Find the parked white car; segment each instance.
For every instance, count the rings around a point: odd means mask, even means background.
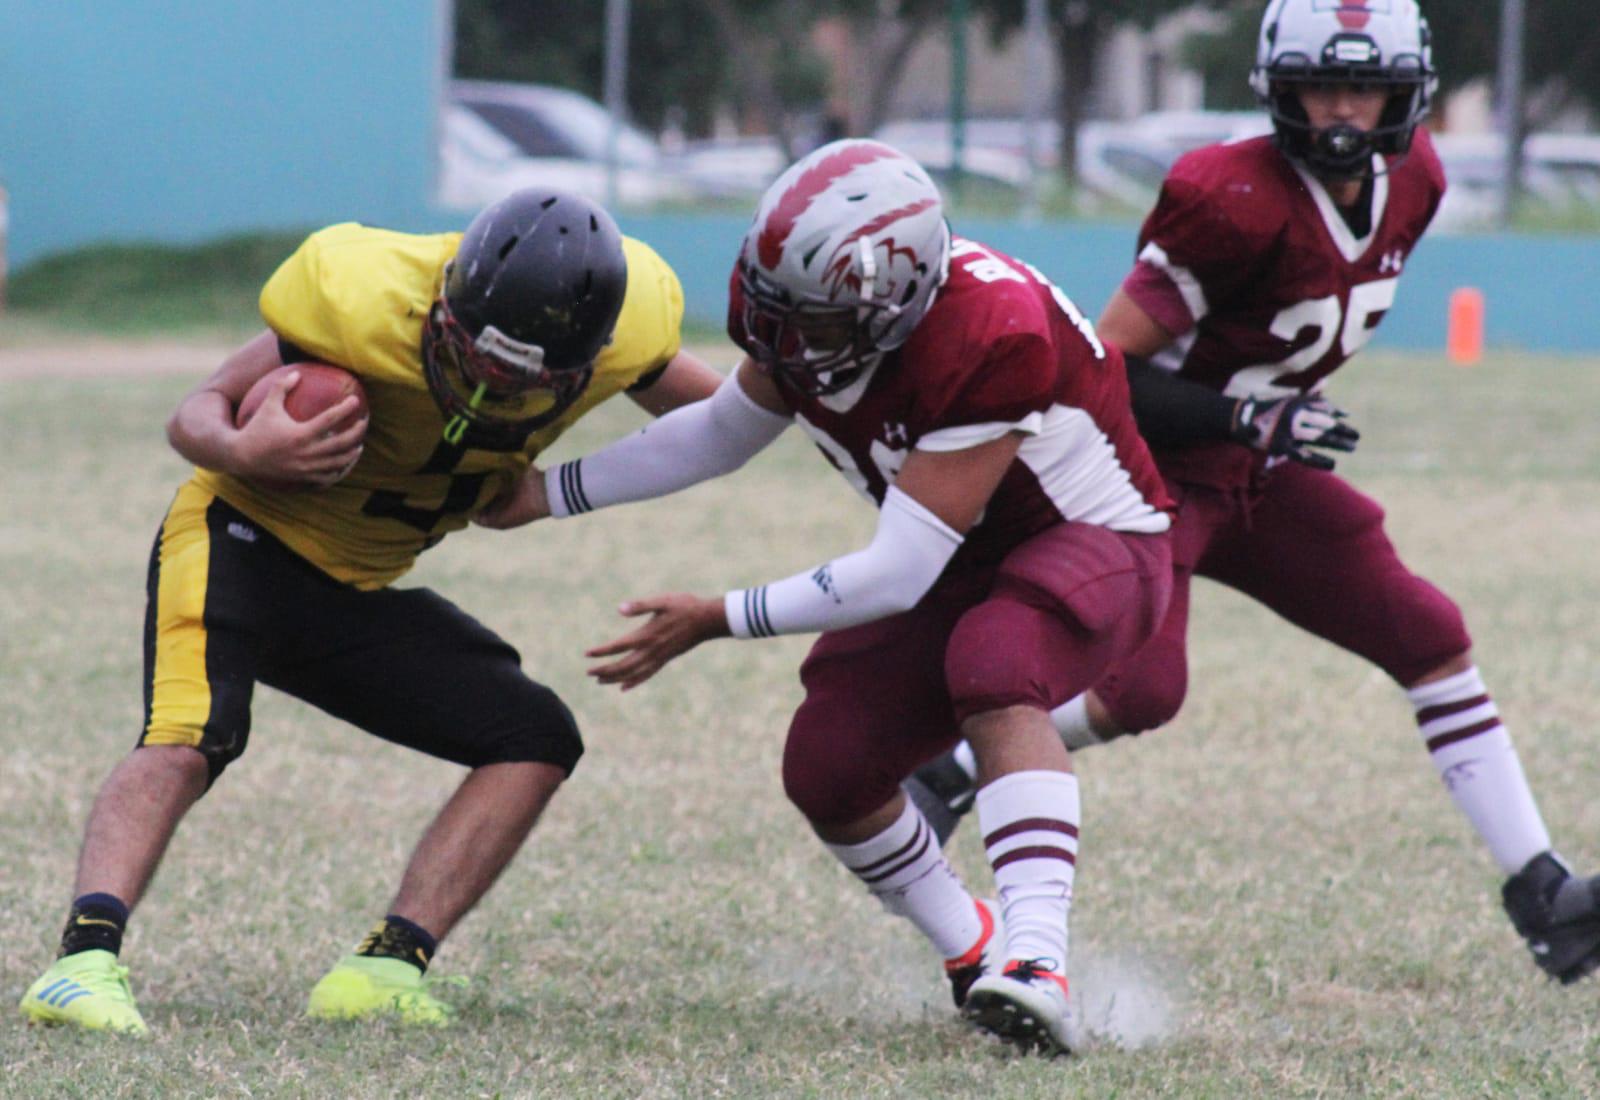
[[[451,208],[475,211],[516,190],[532,186],[548,186],[573,191],[604,203],[609,197],[608,149],[612,136],[612,116],[601,104],[573,90],[543,85],[464,81],[453,81],[441,109],[438,202]],[[625,205],[649,205],[685,195],[682,182],[664,170],[662,155],[653,138],[626,123],[617,130],[617,199]]]
[[[1505,145],[1497,134],[1446,134],[1434,136],[1449,186],[1436,219],[1439,226],[1448,229],[1490,228],[1498,215],[1505,164]],[[1555,207],[1600,205],[1600,136],[1586,134],[1537,133],[1529,136],[1524,146],[1523,186],[1529,198]]]

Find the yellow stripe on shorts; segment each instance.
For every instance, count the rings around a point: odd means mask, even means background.
[[[207,637],[204,622],[211,547],[207,513],[215,495],[189,482],[181,488],[163,524],[160,544],[151,712],[140,744],[199,746],[212,708],[212,695],[206,672]]]

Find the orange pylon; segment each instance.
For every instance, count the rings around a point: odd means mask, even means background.
[[[1484,338],[1485,300],[1482,291],[1472,287],[1460,287],[1450,294],[1448,309],[1447,352],[1450,363],[1460,366],[1469,366],[1478,363],[1482,357]]]

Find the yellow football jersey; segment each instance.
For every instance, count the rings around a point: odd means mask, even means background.
[[[315,233],[273,274],[261,293],[260,308],[270,330],[314,359],[344,367],[361,377],[371,409],[361,460],[341,482],[324,490],[276,491],[215,471],[197,469],[192,480],[254,519],[296,552],[337,579],[365,589],[381,588],[411,568],[417,554],[462,527],[585,412],[663,365],[679,351],[683,307],[681,287],[672,269],[645,243],[623,238],[628,273],[625,299],[611,343],[601,353],[586,393],[553,422],[532,433],[520,452],[496,452],[452,445],[443,439],[444,419],[429,393],[421,361],[421,327],[442,283],[443,267],[457,251],[461,234],[413,235],[343,223]],[[528,416],[550,407],[551,396],[541,392],[528,399]]]

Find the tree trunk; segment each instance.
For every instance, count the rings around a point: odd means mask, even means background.
[[[1064,14],[1055,24],[1055,36],[1061,76],[1056,114],[1060,130],[1059,162],[1063,176],[1070,187],[1075,189],[1078,181],[1077,137],[1093,87],[1094,62],[1106,34],[1099,20],[1088,12],[1087,5],[1069,4]]]
[[[901,19],[881,12],[873,19],[871,71],[868,75],[868,84],[863,117],[855,121],[861,134],[871,134],[886,122],[896,91],[912,53],[935,21],[924,19]]]
[[[777,70],[771,56],[774,42],[787,42],[787,35],[766,36],[746,32],[753,24],[739,14],[735,0],[703,0],[725,46],[736,58],[736,80],[744,98],[761,113],[779,144],[786,162],[794,160],[794,138],[780,94],[770,75]]]

